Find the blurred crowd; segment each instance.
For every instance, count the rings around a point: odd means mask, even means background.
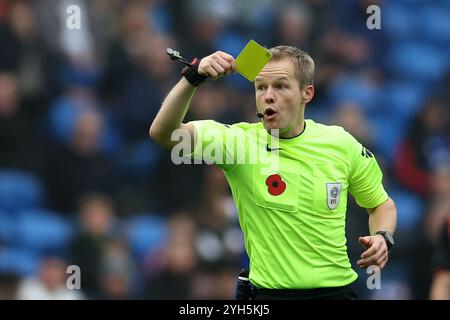
[[[356,238],[368,233],[368,214],[350,200],[347,218],[347,245],[352,264],[359,273],[358,294],[364,299],[428,299],[434,271],[440,267],[431,257],[450,213],[450,130],[449,121],[450,65],[450,5],[449,1],[309,0],[300,1],[276,0],[128,0],[0,0],[0,299],[233,299],[237,274],[248,262],[234,204],[222,171],[212,165],[172,165],[169,152],[149,140],[148,129],[165,95],[180,77],[181,64],[170,61],[165,52],[167,46],[179,50],[187,60],[221,50],[236,56],[250,38],[267,47],[283,44],[296,46],[310,52],[316,63],[316,96],[306,109],[306,117],[322,123],[341,125],[374,153],[383,169],[386,189],[396,203],[399,215],[395,246],[386,269],[381,272],[381,290],[367,290],[367,274],[355,265],[362,250]],[[253,85],[238,74],[214,82],[209,80],[198,89],[186,119],[214,119],[227,124],[242,121],[256,122]],[[368,30],[366,7],[377,3],[381,9],[381,30]],[[81,271],[81,290],[68,290],[66,284],[68,265],[78,265]],[[74,4],[81,8],[81,29],[67,29],[67,7]]]

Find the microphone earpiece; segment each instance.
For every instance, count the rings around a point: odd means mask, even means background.
[[[256,114],[258,118],[262,119],[263,117],[264,119],[264,114],[257,112]]]

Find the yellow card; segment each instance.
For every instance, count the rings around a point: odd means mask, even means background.
[[[266,49],[253,40],[250,40],[235,60],[237,71],[243,76],[250,81],[253,81],[268,61],[272,58],[272,54]]]

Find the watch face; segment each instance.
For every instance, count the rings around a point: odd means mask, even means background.
[[[386,232],[385,235],[386,239],[389,241],[391,246],[394,245],[394,240],[392,236],[389,232]]]

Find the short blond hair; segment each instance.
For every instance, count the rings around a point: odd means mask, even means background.
[[[308,53],[296,47],[290,46],[277,46],[269,49],[272,54],[272,61],[280,60],[287,57],[291,59],[294,64],[296,68],[296,72],[295,72],[301,88],[303,88],[308,85],[313,85],[314,75],[315,69],[315,65],[314,61]]]

